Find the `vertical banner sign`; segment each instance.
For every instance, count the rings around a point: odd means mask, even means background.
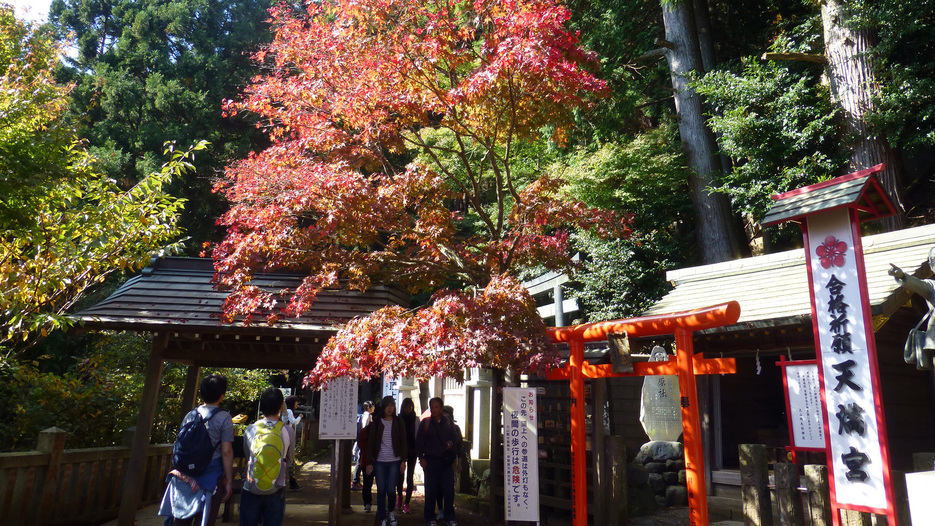
[[[848,209],[840,208],[807,217],[807,252],[816,338],[819,344],[818,358],[821,370],[827,420],[828,447],[828,464],[832,472],[832,497],[839,507],[884,513],[888,506],[886,485],[889,481],[888,468],[881,440],[879,390],[875,367],[875,349],[869,324],[866,291],[862,284],[863,256],[859,246],[859,239],[855,240],[856,220],[853,228]]]
[[[826,443],[823,426],[823,414],[821,404],[820,385],[818,365],[814,363],[806,364],[796,364],[792,362],[786,362],[784,369],[787,388],[788,406],[790,412],[791,432],[794,448],[799,449],[815,449],[824,450]]]
[[[320,439],[356,439],[357,399],[357,391],[358,385],[356,381],[350,378],[343,377],[329,382],[326,388],[322,390],[320,400]]]
[[[401,379],[384,374],[382,385],[382,396],[392,396],[396,402],[397,406],[397,413],[399,413],[399,409],[401,405],[402,400],[400,396],[400,392],[399,387]]]
[[[536,388],[523,388],[503,387],[503,398],[505,506],[507,521],[539,521],[538,453]]]

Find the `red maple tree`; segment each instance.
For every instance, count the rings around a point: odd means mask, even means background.
[[[537,140],[545,128],[559,144],[573,122],[572,111],[607,89],[588,69],[594,59],[564,27],[569,12],[553,0],[334,0],[309,3],[303,12],[284,6],[271,10],[275,41],[254,57],[267,71],[254,79],[242,100],[226,102],[227,113],[253,112],[273,141],[270,147],[230,166],[219,186],[233,206],[219,221],[229,229],[226,239],[214,248],[217,282],[232,291],[224,307],[229,318],[271,311],[270,319],[306,311],[323,288],[338,287],[365,290],[373,283],[398,284],[414,292],[436,291],[430,304],[420,309],[387,308],[349,323],[329,342],[308,380],[318,385],[343,374],[365,378],[381,372],[423,378],[440,373],[454,375],[472,365],[542,371],[557,360],[531,296],[513,276],[521,268],[570,269],[569,229],[594,228],[620,235],[626,221],[562,195],[562,180],[544,173],[527,179],[515,172],[517,145]],[[253,273],[275,269],[302,272],[309,276],[283,306],[251,284]]]

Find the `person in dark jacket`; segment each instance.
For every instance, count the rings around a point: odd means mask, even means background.
[[[397,486],[397,498],[396,507],[402,509],[403,513],[407,514],[411,513],[410,506],[411,497],[414,490],[414,473],[417,459],[416,455],[415,438],[418,420],[418,416],[415,412],[414,401],[410,398],[405,398],[401,405],[401,412],[400,416],[404,422],[407,440],[408,455],[406,459],[406,474],[405,478],[406,490],[404,495],[404,477],[400,477]]]
[[[377,487],[377,518],[381,526],[398,526],[395,514],[395,491],[398,478],[406,470],[405,461],[408,454],[404,421],[396,413],[395,399],[391,396],[385,396],[381,402],[379,412],[374,413],[375,417],[368,436],[366,473],[374,475]]]
[[[454,508],[454,463],[460,455],[461,439],[452,422],[443,416],[443,400],[437,397],[430,400],[430,416],[420,423],[416,437],[416,444],[418,456],[425,475],[425,499],[424,516],[427,526],[436,526],[435,506],[439,491],[443,497],[444,508],[443,513],[445,522],[450,526],[457,526]]]
[[[368,466],[369,453],[368,442],[370,430],[372,426],[372,422],[359,430],[357,443],[359,448],[359,458],[361,466]],[[372,472],[368,472],[364,469],[363,477],[362,494],[363,507],[365,512],[370,512],[372,504],[372,490],[374,483],[374,477]]]

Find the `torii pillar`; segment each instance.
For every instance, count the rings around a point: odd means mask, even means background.
[[[706,359],[693,353],[693,332],[737,323],[740,315],[739,302],[731,302],[691,311],[549,329],[550,338],[555,342],[567,342],[570,346],[570,357],[567,366],[551,371],[546,378],[550,380],[569,380],[571,399],[571,438],[573,505],[573,526],[587,526],[587,484],[585,410],[585,378],[598,378],[655,375],[678,375],[685,449],[686,481],[688,491],[690,526],[708,526],[707,502],[695,374],[731,374],[737,372],[734,359]],[[677,355],[665,362],[635,362],[633,373],[613,373],[611,365],[590,365],[584,361],[584,342],[605,340],[608,334],[626,332],[629,337],[646,337],[674,334]]]

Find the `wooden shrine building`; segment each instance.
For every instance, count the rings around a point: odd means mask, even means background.
[[[738,444],[766,444],[777,457],[784,456],[789,440],[781,368],[776,365],[779,358],[808,360],[816,358],[804,250],[797,250],[672,271],[666,275],[675,287],[648,310],[647,315],[679,311],[698,306],[733,300],[741,305],[741,314],[736,324],[700,331],[694,334],[695,351],[709,357],[728,357],[736,359],[736,374],[699,377],[698,384],[708,490],[711,504],[736,502],[740,494]],[[913,471],[913,453],[935,451],[935,374],[903,362],[903,348],[908,333],[929,309],[924,299],[905,290],[887,272],[892,263],[921,279],[933,277],[926,258],[935,243],[935,224],[862,238],[870,303],[893,471]],[[625,392],[627,385],[613,382],[609,387],[612,398],[615,391]],[[628,439],[628,449],[636,446],[641,438],[638,431]],[[809,463],[824,463],[824,458],[811,458]]]
[[[240,320],[222,324],[220,317],[226,293],[216,290],[213,283],[214,269],[211,259],[170,257],[156,259],[138,275],[128,281],[104,301],[72,316],[83,330],[121,330],[153,333],[153,340],[135,433],[122,494],[119,525],[132,525],[140,502],[146,448],[150,440],[160,381],[165,361],[189,365],[181,409],[185,411],[195,406],[201,366],[221,367],[310,370],[330,337],[347,321],[389,305],[409,305],[409,295],[395,288],[375,287],[367,292],[323,291],[318,297],[311,310],[299,318],[284,318],[271,325],[260,316],[249,325]],[[301,282],[303,275],[271,273],[256,276],[252,283],[265,291],[281,294],[294,290]]]

